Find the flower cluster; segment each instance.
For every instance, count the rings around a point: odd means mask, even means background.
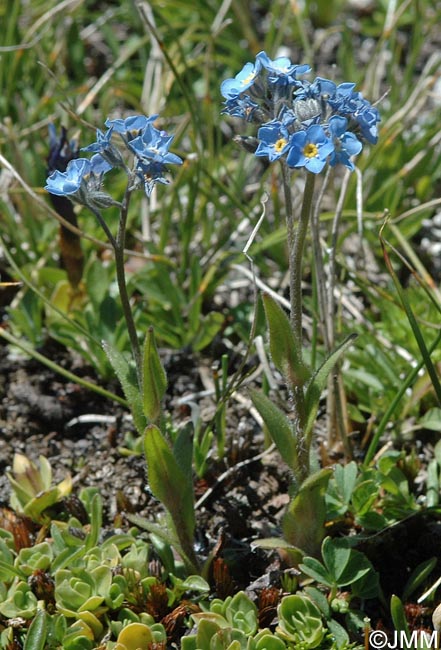
[[[182,159],[168,150],[174,137],[152,126],[158,115],[149,116],[136,115],[124,119],[106,120],[107,132],[97,131],[96,141],[83,149],[94,154],[91,158],[77,158],[69,161],[64,171],[55,171],[48,177],[45,189],[54,195],[67,196],[72,200],[96,209],[107,207],[116,203],[109,195],[101,191],[104,174],[113,168],[123,168],[132,180],[132,189],[141,183],[144,187],[146,194],[150,196],[155,183],[167,184],[169,182],[165,176],[168,164],[182,164]],[[125,146],[134,157],[134,165],[131,171],[127,166],[120,150],[112,141],[113,134],[118,134]]]
[[[312,82],[297,77],[311,71],[309,65],[294,65],[286,56],[271,60],[265,52],[260,52],[253,63],[247,63],[235,77],[224,80],[221,85],[221,92],[225,100],[224,114],[228,114],[259,125],[255,150],[255,155],[268,157],[271,162],[283,157],[290,168],[305,167],[309,172],[320,173],[328,161],[331,166],[342,164],[353,171],[354,165],[351,158],[361,152],[363,140],[375,145],[378,138],[377,124],[380,120],[379,111],[355,89],[355,83],[336,84],[330,80],[318,77]]]

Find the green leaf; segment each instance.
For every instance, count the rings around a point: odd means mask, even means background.
[[[352,343],[358,334],[352,334],[344,340],[342,344],[333,351],[313,375],[306,391],[305,398],[305,408],[307,415],[307,419],[305,425],[305,435],[309,436],[312,430],[315,421],[319,403],[322,393],[326,385],[328,377],[334,366],[341,356]]]
[[[270,350],[272,359],[276,367],[285,377],[291,386],[303,386],[310,376],[310,371],[302,360],[301,350],[297,349],[295,339],[289,319],[285,312],[275,300],[268,294],[264,293],[262,298],[269,329],[270,345]]]
[[[433,557],[421,563],[415,568],[410,576],[407,581],[403,591],[402,597],[404,601],[407,601],[410,595],[423,583],[424,583],[435,567],[438,561],[436,557]]]
[[[105,341],[103,341],[102,346],[118,378],[132,414],[136,429],[140,434],[144,430],[146,422],[143,413],[142,401],[137,381],[135,368],[129,363],[125,356]]]
[[[194,563],[193,538],[195,526],[194,501],[192,475],[183,471],[159,429],[154,425],[150,425],[145,429],[144,446],[148,469],[148,478],[150,487],[153,493],[163,504],[170,514],[178,538],[183,550],[192,565]],[[190,567],[195,570],[194,566]]]
[[[85,543],[85,548],[88,550],[96,546],[101,531],[102,521],[102,509],[103,507],[101,495],[99,493],[95,493],[92,498],[90,505],[91,509],[90,520],[90,530],[87,536]]]
[[[441,432],[441,409],[437,407],[432,407],[434,408],[429,409],[419,421],[419,425],[423,428],[438,432]]]
[[[336,645],[337,649],[344,648],[348,647],[349,641],[349,637],[344,627],[332,618],[327,621],[327,626],[332,635]]]
[[[295,436],[294,432],[287,417],[268,397],[258,390],[250,389],[250,397],[256,409],[262,417],[270,435],[276,445],[279,452],[283,459],[296,474],[298,466],[298,460]]]
[[[410,634],[404,609],[402,602],[398,596],[392,594],[390,607],[391,611],[391,615],[395,630],[405,633],[406,637],[409,638]]]
[[[351,550],[347,547],[342,547],[333,543],[333,540],[329,537],[323,540],[322,549],[322,556],[329,573],[332,577],[335,584],[339,585],[340,581],[339,580],[346,568],[350,558]]]
[[[303,562],[299,566],[299,568],[302,572],[311,577],[318,582],[326,586],[331,587],[334,585],[334,581],[333,577],[322,563],[318,560],[312,557],[307,556],[303,558]]]
[[[193,448],[193,439],[191,427],[185,425],[179,432],[173,447],[173,455],[181,469],[187,476],[191,476],[192,472]]]
[[[48,631],[48,620],[46,611],[42,609],[37,609],[35,616],[28,630],[25,641],[24,640],[23,650],[44,650]]]
[[[149,327],[147,333],[143,349],[142,362],[142,395],[143,411],[148,420],[153,422],[157,420],[161,412],[161,402],[167,387],[167,381],[166,374],[161,362],[157,349],[154,335],[153,328]]]
[[[326,517],[325,491],[332,473],[331,468],[324,468],[308,477],[300,487],[299,491],[290,504],[282,522],[283,537],[292,545],[301,549],[307,554],[317,556],[320,551],[320,546],[325,534],[324,524]]]
[[[354,489],[357,477],[357,465],[355,461],[352,461],[345,466],[337,465],[335,469],[334,477],[339,493],[342,497],[344,504],[349,505]]]

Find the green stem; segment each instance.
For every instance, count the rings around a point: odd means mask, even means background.
[[[115,246],[115,254],[116,272],[119,292],[123,311],[129,335],[133,355],[135,362],[138,383],[140,390],[142,386],[141,353],[128,293],[127,288],[125,273],[124,255],[128,212],[131,194],[131,190],[129,188],[131,184],[129,180],[122,204],[120,215],[118,230]]]
[[[292,251],[290,253],[290,267],[291,289],[290,301],[291,303],[291,320],[294,334],[299,352],[300,358],[302,353],[302,318],[303,314],[302,289],[301,285],[302,280],[303,257],[305,241],[312,209],[315,183],[315,175],[307,171],[302,206],[300,216],[297,224]]]
[[[301,363],[303,342],[302,331],[303,310],[302,289],[302,279],[303,259],[305,243],[309,222],[312,211],[315,180],[315,175],[307,171],[302,207],[297,223],[294,223],[294,219],[289,172],[286,163],[282,162],[282,174],[285,200],[287,231],[287,237],[289,253],[290,304],[291,308],[290,319],[299,363]],[[296,478],[300,484],[309,474],[309,446],[305,434],[305,427],[306,419],[304,386],[300,384],[289,386],[291,393],[295,415],[295,424],[298,459],[298,474]]]
[[[125,248],[126,228],[131,191],[129,190],[130,184],[130,179],[129,181],[121,207],[118,231],[116,239],[114,238],[100,212],[92,206],[88,206],[94,214],[105,232],[114,251],[118,288],[123,312],[129,335],[132,352],[135,363],[138,383],[141,390],[141,356],[139,344],[127,289],[125,274],[124,253]]]

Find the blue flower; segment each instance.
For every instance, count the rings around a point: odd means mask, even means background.
[[[228,100],[235,99],[254,84],[261,70],[261,63],[257,59],[255,64],[251,63],[246,63],[242,70],[233,78],[229,78],[223,81],[221,85],[221,90],[222,96]]]
[[[329,131],[334,144],[334,150],[331,154],[330,159],[330,165],[334,166],[339,163],[344,165],[353,172],[354,165],[350,158],[355,155],[359,154],[362,149],[362,144],[353,133],[347,131],[348,121],[346,118],[336,115],[329,118]]]
[[[267,70],[268,74],[268,78],[270,82],[276,85],[289,85],[300,86],[301,82],[297,80],[297,74],[303,74],[310,71],[310,67],[307,64],[301,65],[292,64],[289,58],[285,57],[279,57],[273,60],[270,59],[266,53],[262,51],[256,57],[256,61],[260,62],[263,68]]]
[[[78,158],[70,161],[67,166],[65,172],[55,171],[48,177],[45,189],[51,193],[60,196],[71,196],[80,193],[83,183],[83,176],[90,172],[91,163],[89,159],[82,158]]]
[[[83,151],[87,151],[101,154],[104,159],[113,167],[125,167],[125,164],[118,148],[112,144],[111,139],[114,127],[110,127],[104,134],[99,128],[96,132],[97,136],[96,142],[93,143],[81,149]]]
[[[144,185],[144,189],[147,197],[150,197],[156,183],[169,184],[169,180],[164,175],[167,170],[164,164],[157,162],[150,162],[146,164],[139,159],[135,169],[135,173],[139,181],[141,181]]]
[[[308,127],[306,131],[299,131],[293,134],[291,141],[291,147],[287,156],[287,162],[288,166],[297,168],[304,167],[309,171],[316,174],[321,172],[325,165],[327,158],[334,150],[334,145],[326,135],[323,129],[320,125],[313,125]]]
[[[253,121],[254,114],[259,107],[259,105],[251,99],[247,94],[242,97],[236,97],[232,99],[227,99],[225,102],[225,107],[221,114],[227,114],[244,119],[249,122]]]
[[[379,111],[371,105],[369,101],[361,97],[357,108],[353,116],[360,128],[362,136],[369,142],[372,144],[376,144],[378,140],[378,132],[377,123],[381,121]]]
[[[112,128],[114,132],[120,134],[126,144],[135,138],[139,136],[144,129],[158,118],[157,114],[148,117],[141,115],[137,115],[131,116],[125,119],[105,120],[105,126]]]
[[[296,94],[296,98],[302,99],[313,98],[318,99],[322,98],[326,100],[335,96],[337,89],[336,84],[332,81],[325,78],[316,77],[313,82],[303,81],[301,88]]]
[[[46,190],[51,193],[60,196],[67,196],[72,200],[82,204],[97,207],[107,207],[113,204],[111,197],[101,191],[102,179],[104,174],[111,169],[111,165],[99,154],[95,154],[91,159],[79,158],[69,161],[65,172],[61,172],[57,170],[50,175],[47,180]]]
[[[267,156],[270,162],[278,159],[285,154],[286,154],[290,147],[290,135],[286,127],[277,119],[262,126],[258,132],[259,145],[255,153],[256,156]]]
[[[144,163],[155,162],[161,164],[182,164],[182,159],[176,155],[167,151],[174,137],[169,135],[164,131],[160,131],[148,123],[141,135],[130,141],[128,145],[135,155]]]

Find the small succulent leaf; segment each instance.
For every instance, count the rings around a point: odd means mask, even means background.
[[[203,612],[192,614],[192,618],[198,625],[198,632],[201,624],[205,621],[211,623],[211,625],[209,628],[204,622],[204,627],[213,631],[213,634],[221,629],[230,627],[229,622],[221,614],[217,612],[210,611],[208,612]]]
[[[262,392],[251,388],[250,395],[251,399],[255,407],[263,419],[271,437],[283,459],[293,471],[295,473],[298,467],[298,460],[295,436],[294,430],[285,414]]]
[[[97,638],[101,636],[103,632],[103,625],[97,615],[90,610],[91,608],[86,609],[88,610],[82,611],[77,612],[77,618],[87,625],[92,631],[95,638]]]
[[[254,638],[255,644],[255,650],[286,650],[286,646],[285,642],[281,639],[275,636],[268,630],[261,630],[265,634],[258,635]]]
[[[112,582],[112,574],[111,570],[109,566],[102,565],[94,568],[91,572],[95,583],[95,587],[96,593],[100,596],[105,597],[108,593],[110,589]]]
[[[234,595],[226,608],[226,618],[233,628],[240,630],[249,636],[253,635],[257,631],[258,623],[258,611],[256,606],[244,592],[240,591]]]
[[[214,636],[220,629],[220,627],[217,621],[212,620],[207,617],[202,618],[198,625],[196,639],[197,644],[197,648],[201,650],[211,649],[211,641]]]
[[[156,345],[153,328],[149,326],[143,347],[142,364],[142,395],[143,411],[148,421],[153,422],[157,420],[161,412],[161,403],[167,387],[167,381],[166,374],[161,362]]]
[[[210,586],[206,580],[200,576],[196,575],[189,575],[182,583],[182,588],[186,591],[195,591],[199,593],[210,593]]]
[[[290,386],[303,386],[310,376],[310,371],[302,360],[302,351],[297,349],[295,339],[289,319],[282,307],[268,294],[264,293],[262,297],[269,330],[270,348],[271,356],[275,366],[283,375],[288,381]]]
[[[171,450],[159,429],[154,425],[150,425],[145,429],[144,440],[144,446],[147,463],[149,484],[153,493],[163,504],[170,514],[177,535],[185,553],[192,555],[193,539],[195,524],[193,486],[192,481],[192,475],[184,473],[175,458]]]
[[[276,629],[276,633],[283,638],[296,644],[300,644],[305,648],[310,649],[318,647],[324,638],[325,632],[320,611],[316,605],[306,596],[298,594],[283,597],[278,607],[278,613],[279,623]]]
[[[83,604],[76,610],[80,613],[85,612],[90,612],[96,610],[102,604],[104,600],[104,596],[91,596],[85,600]]]
[[[134,423],[138,433],[142,433],[145,427],[146,422],[143,413],[143,408],[141,396],[137,381],[135,369],[128,361],[124,355],[105,341],[103,341],[102,346],[117,376],[132,414]]]
[[[181,650],[197,650],[198,646],[197,642],[197,638],[196,634],[190,634],[192,635],[187,635],[182,638],[181,643]],[[116,647],[115,645],[115,650],[119,650]]]
[[[301,549],[308,555],[318,556],[321,543],[325,535],[324,523],[326,518],[325,490],[332,474],[331,468],[324,468],[310,476],[302,483],[298,492],[291,502],[282,522],[283,537],[291,544]]]
[[[42,523],[48,519],[43,513],[48,508],[62,499],[58,487],[54,487],[40,494],[28,502],[23,509],[24,514],[34,521]],[[65,487],[69,484],[66,482]]]
[[[125,650],[147,650],[153,644],[153,637],[150,628],[146,625],[142,623],[137,623],[135,622],[125,626],[118,635],[117,642]]]
[[[29,627],[23,646],[23,650],[44,650],[46,646],[46,639],[48,632],[48,616],[45,610],[38,608],[34,618]]]
[[[316,417],[320,399],[327,382],[328,377],[334,366],[342,355],[353,342],[357,335],[351,334],[331,353],[313,375],[308,385],[305,396],[305,410],[307,414],[307,419],[305,425],[305,435],[309,436],[312,430]]]

